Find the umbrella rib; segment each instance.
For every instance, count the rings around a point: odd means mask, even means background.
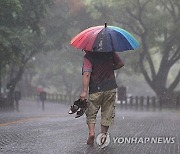
[[[90,29],[92,30],[87,31],[81,35],[78,37],[80,38],[78,38],[74,41],[72,45],[76,46],[76,47],[81,49],[81,47],[84,41],[86,41],[86,38],[90,35],[88,34],[93,33],[94,30],[95,32],[95,29]],[[100,31],[102,27],[98,27],[98,30],[100,29]],[[79,44],[79,45],[78,46],[78,44]],[[96,30],[96,31],[97,31],[97,30]]]
[[[114,30],[121,33],[128,41],[129,39],[129,42],[132,48],[134,49],[138,47],[138,44],[135,38],[127,31],[123,29],[113,26],[110,27],[115,28],[112,30]]]
[[[89,43],[91,39],[88,39],[85,45],[85,49]],[[93,41],[92,45],[94,43]],[[94,32],[93,31],[93,33],[94,33]],[[91,37],[92,39],[92,36]],[[94,38],[94,40],[95,40],[95,39]]]
[[[92,35],[88,35],[84,40],[82,43],[83,45],[83,42],[87,41],[86,42],[84,46],[84,49],[87,49],[87,46],[90,42],[91,41],[94,39],[94,40],[91,46],[91,48],[94,43],[95,39],[96,38],[93,38],[93,34],[97,33],[97,34],[94,36],[95,37],[99,34],[101,30],[100,28],[100,31],[98,33],[97,32],[97,30],[93,32],[92,31]],[[83,48],[82,46],[81,48]]]
[[[128,42],[128,40],[123,34],[119,32],[118,34],[117,32],[117,36],[121,41],[124,46],[125,46],[125,50],[132,50],[133,48],[130,42]],[[132,48],[129,48],[129,44],[130,46]],[[123,48],[122,51],[124,50]],[[114,30],[114,29],[113,28],[113,30]],[[116,30],[115,29],[115,31],[116,31]],[[126,42],[126,40],[127,40],[127,41]]]
[[[115,51],[113,42],[111,34],[109,32],[110,39],[111,41],[112,51]]]
[[[78,39],[74,40],[75,41],[71,44],[73,44],[82,40],[85,36],[84,34],[83,36],[84,32],[82,35],[80,35]],[[91,30],[87,31],[85,32],[87,33],[91,31]],[[81,37],[80,38],[80,36],[81,36]]]
[[[81,42],[78,46],[79,49],[81,45],[86,39],[89,35],[87,35],[83,34],[85,35],[81,35],[83,36],[79,38],[81,39],[75,41],[79,43],[80,42]],[[92,32],[90,31],[89,31],[85,34]]]
[[[71,40],[71,44],[73,44],[76,40],[77,42],[77,39],[85,33],[89,33],[88,32],[93,30],[97,28],[102,28],[102,26],[96,26],[98,27],[93,27],[86,29],[77,35]]]

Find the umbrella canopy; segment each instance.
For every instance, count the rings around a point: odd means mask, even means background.
[[[99,26],[91,27],[83,31],[77,35],[71,40],[70,44],[76,48],[88,51],[103,52],[122,52],[128,50],[132,50],[136,49],[139,45],[135,38],[128,32],[125,30],[121,28],[113,26],[107,26],[105,22],[105,26]]]

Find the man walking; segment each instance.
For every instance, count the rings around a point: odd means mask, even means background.
[[[84,62],[82,70],[83,78],[83,89],[80,98],[83,100],[88,98],[88,103],[88,107],[86,111],[87,124],[89,129],[89,136],[87,142],[90,145],[94,143],[95,131],[96,117],[99,109],[101,108],[101,133],[105,136],[106,136],[109,126],[113,123],[115,115],[115,104],[116,90],[117,86],[115,78],[114,71],[115,70],[119,69],[124,66],[119,56],[114,52],[107,53],[105,52],[89,52],[87,51],[84,57]],[[101,141],[105,143],[106,137],[105,139]],[[89,97],[88,97],[88,93],[89,93]]]

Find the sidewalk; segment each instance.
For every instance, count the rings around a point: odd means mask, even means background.
[[[39,101],[22,100],[20,101],[19,102],[19,111],[13,110],[15,111],[1,111],[0,114],[0,123],[8,122],[11,121],[15,120],[19,120],[31,117],[46,116],[50,115],[63,114],[67,114],[70,107],[64,104],[55,103],[49,102],[45,102],[45,107],[43,111],[42,107],[42,103]]]
[[[8,121],[16,121],[16,123],[12,123],[5,125],[0,125],[0,152],[4,154],[17,154],[21,153],[24,154],[28,153],[33,154],[99,154],[97,153],[106,154],[180,154],[180,112],[175,112],[163,111],[161,112],[131,111],[119,110],[117,107],[115,121],[114,125],[110,127],[109,131],[111,140],[109,145],[104,149],[100,149],[95,141],[94,146],[89,146],[85,143],[88,136],[88,131],[85,116],[83,116],[75,120],[74,115],[68,115],[69,106],[64,104],[49,103],[45,104],[45,110],[41,111],[41,105],[36,102],[22,101],[20,104],[20,112],[4,113],[0,113],[0,120],[2,124]],[[100,118],[98,115],[96,127],[96,138],[100,131]],[[18,121],[18,119],[29,119],[25,121]],[[35,121],[32,117],[36,117]]]

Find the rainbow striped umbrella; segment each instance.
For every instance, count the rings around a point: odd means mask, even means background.
[[[107,26],[106,22],[105,25],[106,26],[99,26],[91,27],[83,31],[77,35],[71,40],[70,44],[76,48],[81,49],[86,51],[99,52],[121,52],[129,50],[133,50],[137,49],[139,45],[137,41],[130,33],[123,29],[118,27],[112,26]]]

